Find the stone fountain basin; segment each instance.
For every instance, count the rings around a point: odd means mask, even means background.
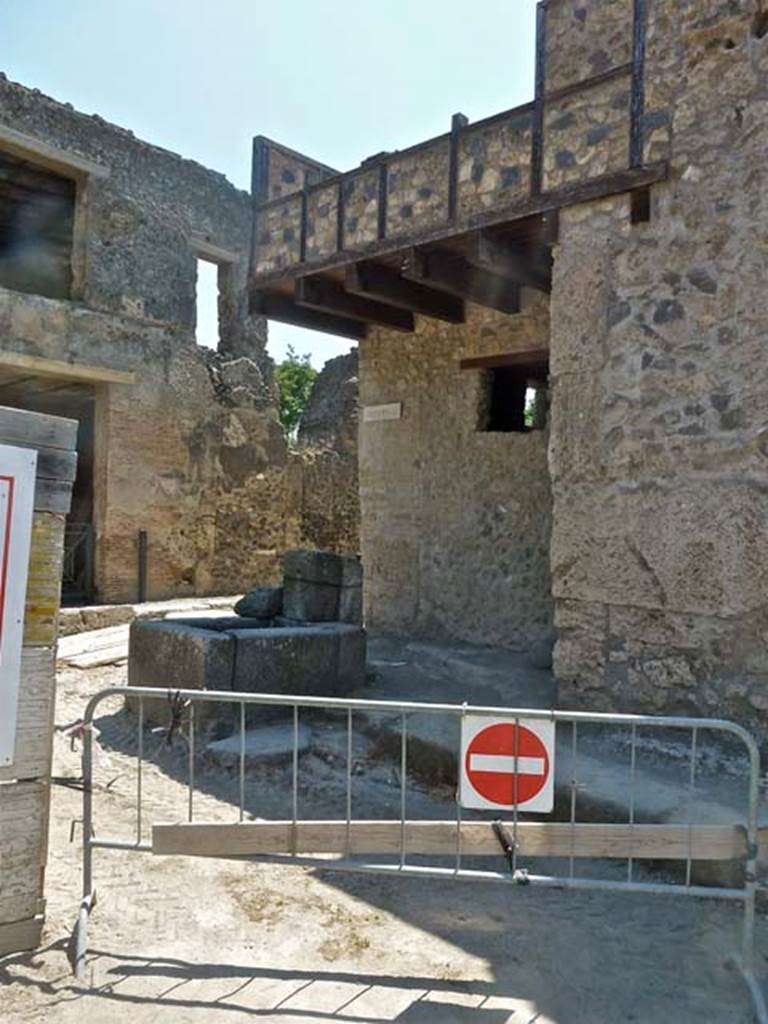
[[[361,626],[339,622],[300,623],[283,619],[252,619],[235,616],[229,617],[136,621],[131,625],[129,645],[128,685],[170,690],[192,689],[328,696],[344,696],[364,682],[366,665],[366,632]],[[156,709],[162,717],[163,710],[155,700],[145,703],[145,708]],[[150,712],[148,720],[158,716]]]

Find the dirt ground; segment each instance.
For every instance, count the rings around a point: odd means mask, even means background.
[[[479,883],[342,874],[274,864],[160,857],[132,852],[96,851],[95,881],[99,902],[92,916],[87,980],[81,985],[72,979],[65,949],[81,895],[79,829],[70,843],[70,823],[81,816],[82,793],[59,783],[53,789],[51,846],[47,877],[48,921],[42,950],[0,959],[0,1019],[7,1024],[108,1024],[113,1021],[134,1024],[236,1024],[254,1020],[296,1024],[401,1022],[405,1024],[612,1024],[616,1023],[745,1024],[753,1019],[745,984],[725,960],[739,945],[740,910],[709,901],[617,894],[587,894]],[[114,698],[100,711],[94,794],[96,835],[130,839],[136,836],[136,720]],[[305,817],[343,817],[345,734],[332,720],[312,719],[312,747],[301,759],[299,814]],[[167,750],[161,736],[145,731],[143,840],[148,840],[151,822],[186,820],[188,752],[181,740]],[[384,757],[374,740],[356,733],[353,768],[356,817],[398,816],[400,796],[398,765]],[[235,773],[211,764],[200,746],[195,757],[195,820],[237,821],[239,784]],[[290,774],[285,763],[251,766],[246,779],[246,815],[290,818]],[[86,672],[67,668],[60,673],[57,723],[77,720],[90,693],[123,681],[124,669],[102,668]],[[453,817],[452,794],[408,781],[408,817]],[[76,779],[80,772],[79,755],[58,732],[53,773],[60,778]],[[767,950],[765,922],[760,917],[757,948]]]

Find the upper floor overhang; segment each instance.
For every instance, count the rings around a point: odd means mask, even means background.
[[[643,130],[646,0],[543,0],[538,6],[535,100],[473,124],[457,113],[447,133],[402,151],[378,154],[348,173],[340,173],[260,136],[254,140],[252,188],[254,207],[250,285],[251,311],[276,319],[354,338],[364,337],[367,323],[413,331],[415,313],[462,322],[465,300],[516,313],[521,285],[548,290],[551,280],[551,247],[557,236],[557,211],[563,207],[617,193],[642,189],[666,176],[666,164],[650,162]]]

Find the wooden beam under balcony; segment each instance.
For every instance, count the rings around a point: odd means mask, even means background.
[[[348,293],[382,302],[400,309],[453,323],[465,323],[464,303],[460,299],[419,283],[407,279],[391,268],[382,264],[365,261],[350,266],[346,271],[345,288]]]
[[[406,333],[415,331],[414,313],[384,303],[347,292],[343,287],[335,282],[319,276],[309,276],[296,280],[295,297],[297,305],[305,308],[333,315],[341,316],[367,324],[375,324]]]
[[[527,286],[547,293],[551,291],[551,257],[548,250],[542,246],[532,250],[513,240],[492,235],[487,231],[482,230],[473,233],[468,237],[467,258],[469,263],[515,283],[520,286]]]
[[[518,313],[520,309],[520,293],[519,284],[493,272],[469,263],[464,257],[436,249],[411,248],[405,256],[402,273],[407,279],[450,295],[510,314]]]
[[[262,291],[252,293],[250,304],[250,315],[263,316],[273,320],[355,340],[359,340],[366,337],[366,325],[353,319],[301,307],[290,297],[281,293],[269,293]]]

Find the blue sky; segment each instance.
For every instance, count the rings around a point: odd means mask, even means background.
[[[88,113],[95,113],[133,130],[139,136],[219,170],[239,187],[249,187],[251,136],[262,133],[343,171],[378,151],[401,148],[447,130],[452,113],[461,111],[474,120],[533,98],[535,0],[386,0],[188,0],[0,0],[1,69],[11,78],[37,88]],[[320,366],[329,357],[348,350],[350,342],[271,323],[269,352],[279,360],[289,342]],[[207,325],[215,315],[215,306],[206,302],[199,318]]]

